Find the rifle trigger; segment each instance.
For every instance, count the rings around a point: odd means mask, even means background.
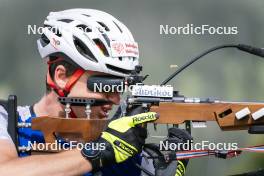
[[[154,130],[157,131],[157,123],[153,123]]]

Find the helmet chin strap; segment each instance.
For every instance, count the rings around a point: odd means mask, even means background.
[[[47,85],[51,88],[57,93],[59,97],[67,97],[71,90],[73,86],[85,72],[83,69],[79,68],[77,69],[69,79],[69,80],[66,84],[65,88],[63,89],[62,89],[56,85],[56,84],[52,79],[50,75],[49,68],[51,63],[53,63],[62,59],[59,58],[54,61],[50,62],[48,62],[48,70],[46,79],[47,83]],[[76,114],[73,111],[71,107],[70,117],[71,116],[73,118],[77,118]]]

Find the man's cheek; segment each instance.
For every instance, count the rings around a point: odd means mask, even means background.
[[[80,107],[76,106],[74,107],[72,107],[72,109],[75,114],[78,118],[85,118],[86,116],[85,112],[85,108],[84,107]]]
[[[94,106],[96,107],[92,107],[91,110],[92,110],[91,114],[91,118],[95,119],[98,118],[99,113],[100,111],[100,107],[98,106]]]

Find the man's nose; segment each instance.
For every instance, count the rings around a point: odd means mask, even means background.
[[[120,98],[120,93],[109,93],[106,95],[108,100],[112,102],[116,105],[118,105],[120,102],[121,96]]]

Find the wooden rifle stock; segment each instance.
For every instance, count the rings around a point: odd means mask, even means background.
[[[49,117],[45,116],[47,117],[39,117],[32,119],[32,129],[35,130],[39,130],[43,133],[45,140],[46,143],[54,143],[56,140],[56,134],[62,137],[68,136],[70,138],[72,137],[76,139],[68,139],[70,140],[74,140],[79,139],[84,142],[87,142],[92,141],[97,139],[106,126],[109,120],[110,119],[98,119],[76,118],[77,119],[69,118],[53,117]]]
[[[243,130],[248,128],[253,125],[264,125],[264,118],[260,117],[257,121],[252,118],[252,114],[264,108],[264,103],[249,103],[243,102],[239,103],[235,102],[205,103],[189,103],[167,102],[160,102],[158,106],[151,106],[150,112],[151,110],[160,114],[160,118],[154,123],[163,124],[179,124],[183,123],[187,121],[216,121],[222,130]],[[250,113],[238,121],[236,114],[237,113],[245,108],[249,109]]]

